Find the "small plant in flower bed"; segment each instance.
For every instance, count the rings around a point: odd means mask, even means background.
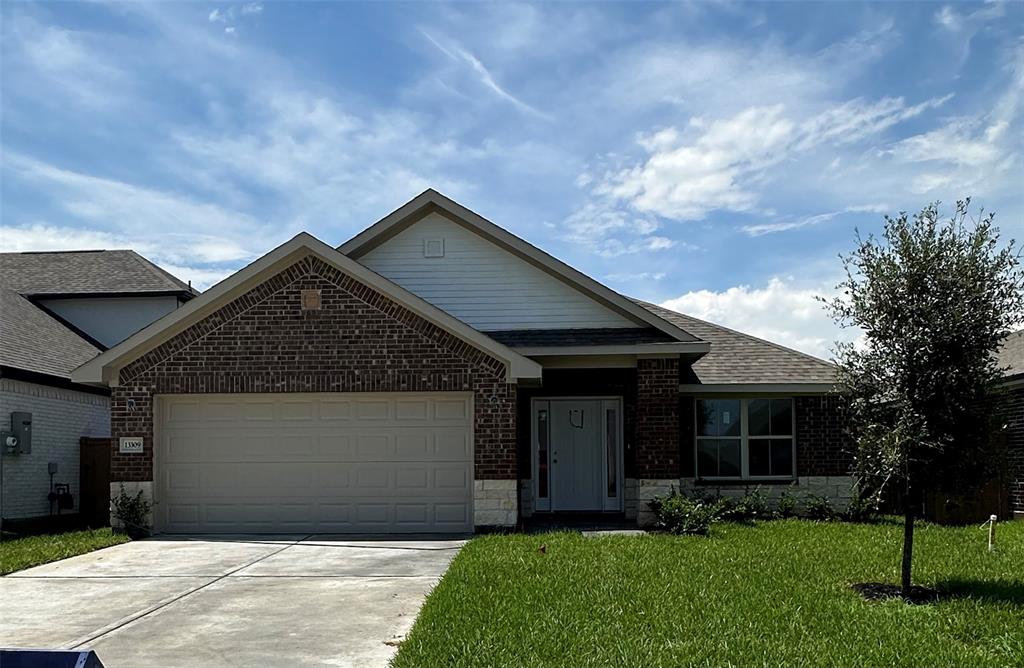
[[[828,497],[820,495],[808,494],[803,501],[803,509],[802,516],[808,519],[815,520],[833,520],[839,518],[837,513]]]
[[[797,496],[787,489],[782,492],[776,504],[776,512],[779,517],[784,518],[792,518],[798,516],[798,501]]]
[[[682,494],[673,489],[668,496],[654,498],[648,504],[654,514],[656,528],[675,534],[707,535],[712,523],[721,520],[727,504],[721,499],[714,500],[701,497],[692,498]]]
[[[775,515],[770,506],[767,498],[759,486],[752,490],[748,490],[743,496],[733,500],[728,500],[722,518],[729,521],[750,522],[773,519]]]

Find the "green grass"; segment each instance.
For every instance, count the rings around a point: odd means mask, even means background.
[[[920,523],[916,536],[915,582],[955,594],[937,604],[913,605],[897,600],[867,602],[849,588],[850,583],[872,581],[897,582],[902,530],[898,523],[854,524],[784,520],[753,525],[717,524],[708,538],[663,535],[587,537],[572,533],[480,537],[467,544],[431,595],[393,662],[395,668],[430,666],[622,666],[1024,666],[1024,522],[1000,524],[997,552],[987,552],[985,531],[976,527],[950,528]]]
[[[129,541],[127,536],[112,533],[110,528],[98,529],[57,534],[33,536],[10,540],[6,538],[0,545],[0,576],[27,568],[78,555]]]

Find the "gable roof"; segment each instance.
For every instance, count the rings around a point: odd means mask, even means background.
[[[652,327],[668,335],[673,341],[694,342],[701,340],[673,322],[669,322],[522,239],[436,191],[429,189],[337,248],[344,255],[357,259],[418,221],[428,213],[435,212],[475,233],[581,292],[604,306],[633,320],[640,327]]]
[[[308,255],[314,255],[343,272],[387,296],[399,304],[473,346],[504,362],[508,379],[541,377],[540,365],[497,342],[339,252],[306,232],[302,232],[177,309],[75,370],[71,380],[82,383],[117,385],[121,368],[217,310],[224,304],[239,296]]]
[[[94,250],[88,251],[36,252],[0,253],[0,285],[24,295],[85,295],[139,293],[182,293],[189,296],[196,294],[188,285],[131,250]]]
[[[29,252],[0,253],[0,367],[68,379],[74,369],[97,355],[101,349],[46,310],[33,302],[33,298],[40,298],[76,295],[175,294],[186,299],[196,294],[189,286],[131,250],[91,251]]]
[[[69,378],[74,369],[97,355],[101,351],[14,290],[0,290],[0,366],[65,378]]]
[[[694,377],[683,385],[801,385],[805,384],[830,385],[836,382],[835,366],[830,363],[807,354],[724,327],[636,299],[637,304],[699,336],[711,344],[710,352],[692,364]]]

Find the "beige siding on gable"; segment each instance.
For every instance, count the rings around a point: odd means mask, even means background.
[[[430,214],[361,257],[361,263],[477,329],[484,331],[523,329],[605,328],[637,327],[636,322],[606,307],[540,269],[463,227],[437,214]],[[424,247],[427,240],[444,239],[444,257],[425,257]]]

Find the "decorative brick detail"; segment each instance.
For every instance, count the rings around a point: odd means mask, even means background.
[[[516,479],[515,419],[515,385],[506,384],[504,364],[312,255],[305,257],[126,366],[121,373],[121,386],[113,388],[111,400],[112,430],[115,444],[111,460],[112,481],[153,481],[152,462],[153,452],[154,394],[333,392],[472,391],[474,395],[475,479]],[[122,455],[115,450],[119,436],[143,436],[145,443],[144,454]],[[321,307],[318,311],[301,310],[302,290],[320,290]]]
[[[853,447],[847,433],[841,398],[835,395],[795,397],[795,407],[797,459],[797,476],[849,476],[853,463]]]
[[[679,358],[654,358],[650,359],[639,359],[637,363],[637,393],[635,423],[634,474],[637,479],[678,479],[680,475],[680,433]]]

